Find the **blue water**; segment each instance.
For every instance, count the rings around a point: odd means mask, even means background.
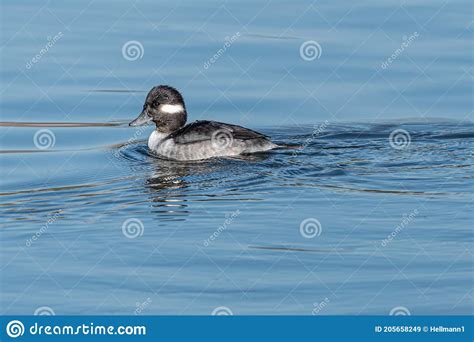
[[[473,169],[474,127],[472,109],[472,3],[467,1],[363,2],[211,2],[99,1],[68,3],[57,1],[18,1],[1,4],[1,183],[0,314],[31,314],[44,306],[59,314],[210,314],[217,308],[239,314],[386,314],[395,309],[417,314],[468,314],[473,312]],[[184,94],[190,120],[213,119],[254,128],[293,148],[237,158],[184,163],[158,159],[147,152],[146,139],[153,128],[136,129],[126,126],[140,112],[147,91],[156,84],[172,84]],[[300,54],[300,47],[308,41],[316,41],[316,56]],[[121,50],[132,40],[138,55]]]

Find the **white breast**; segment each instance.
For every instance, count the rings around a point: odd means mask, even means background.
[[[156,151],[158,147],[164,138],[165,138],[169,135],[167,133],[163,133],[159,132],[156,130],[154,130],[151,134],[148,140],[148,147],[152,150]]]

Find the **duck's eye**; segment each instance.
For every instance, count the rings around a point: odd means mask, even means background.
[[[164,100],[168,100],[169,98],[170,97],[166,94],[163,94],[162,96]]]

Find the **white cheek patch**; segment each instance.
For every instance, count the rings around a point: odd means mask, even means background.
[[[167,104],[165,104],[160,106],[160,111],[165,113],[172,114],[180,113],[184,111],[184,109],[182,105],[180,104],[173,105]]]

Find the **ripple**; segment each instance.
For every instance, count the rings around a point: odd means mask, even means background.
[[[326,249],[320,248],[321,249],[307,248],[298,247],[278,246],[248,246],[249,249],[267,250],[271,251],[282,252],[301,252],[320,253],[329,254],[333,253],[337,254],[346,252],[350,252],[352,250],[345,248],[331,248]]]
[[[391,148],[387,140],[388,132],[398,125],[332,125],[320,136],[314,136],[311,127],[269,129],[264,132],[285,144],[296,144],[297,149],[278,149],[273,152],[197,161],[181,162],[160,158],[149,151],[146,145],[146,140],[126,141],[88,149],[51,154],[47,158],[60,158],[81,151],[81,163],[94,155],[102,165],[99,172],[64,173],[45,184],[33,180],[18,181],[16,189],[0,193],[3,200],[0,206],[8,221],[37,220],[33,213],[46,213],[51,210],[64,209],[64,220],[78,221],[84,216],[89,222],[108,219],[118,210],[126,210],[127,215],[149,216],[150,212],[162,219],[160,227],[175,219],[181,221],[199,210],[194,206],[202,205],[205,209],[224,204],[264,202],[275,196],[288,196],[304,189],[318,189],[328,196],[334,193],[350,193],[412,197],[441,198],[461,198],[469,195],[468,188],[462,185],[473,166],[471,159],[466,157],[472,149],[472,140],[464,131],[470,129],[469,125],[460,127],[456,125],[447,127],[445,122],[441,127],[431,126],[429,130],[422,131],[426,126],[412,125],[414,139],[408,149],[399,151]],[[433,137],[439,138],[443,129],[449,131],[448,140],[442,143],[436,143]],[[86,170],[84,164],[77,164],[78,170]],[[449,172],[449,181],[439,182]],[[16,151],[4,151],[14,158]],[[104,124],[111,127],[120,123]],[[79,127],[88,127],[83,122]]]
[[[125,121],[118,121],[116,122],[57,122],[0,122],[0,126],[7,127],[109,127],[122,126],[128,123]]]

